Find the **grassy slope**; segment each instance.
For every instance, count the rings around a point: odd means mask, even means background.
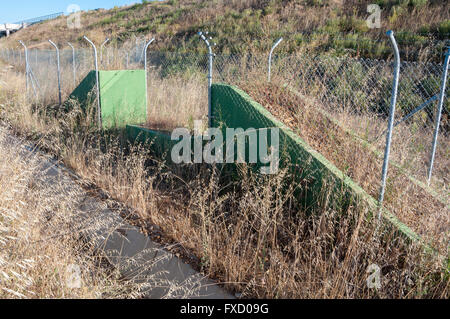
[[[414,59],[429,54],[422,49],[430,39],[446,39],[450,31],[450,3],[439,0],[347,0],[197,0],[173,0],[164,2],[141,4],[108,10],[101,9],[82,13],[82,30],[68,30],[65,17],[28,28],[1,42],[11,45],[19,39],[31,44],[43,44],[49,37],[64,45],[67,41],[78,42],[83,46],[82,35],[87,35],[99,44],[106,36],[120,44],[137,36],[147,37],[157,36],[159,49],[180,51],[205,50],[204,46],[194,35],[199,30],[211,31],[218,45],[216,53],[234,53],[268,51],[275,40],[283,35],[285,42],[278,50],[292,53],[300,51],[304,48],[317,50],[321,52],[328,51],[341,55],[346,54],[379,58],[383,58],[390,54],[391,50],[383,34],[388,29],[396,30],[398,39],[402,46]],[[381,29],[368,30],[365,21],[369,15],[366,11],[367,4],[377,2],[382,8]]]

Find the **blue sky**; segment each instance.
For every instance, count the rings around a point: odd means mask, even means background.
[[[99,8],[111,8],[117,5],[118,6],[140,2],[142,1],[137,0],[63,0],[2,0],[0,6],[0,23],[4,23],[6,22],[10,23],[46,15],[59,12],[63,12],[67,14],[67,9],[69,5],[74,4],[78,5],[83,10],[87,10]]]

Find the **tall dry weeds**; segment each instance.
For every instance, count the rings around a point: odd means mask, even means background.
[[[313,212],[305,213],[296,195],[303,186],[294,183],[286,170],[275,176],[261,178],[251,172],[248,167],[242,167],[236,172],[231,172],[231,178],[224,178],[225,167],[198,166],[194,167],[170,167],[151,155],[145,146],[125,146],[120,137],[103,135],[96,131],[88,119],[73,121],[78,115],[66,114],[49,118],[30,107],[13,86],[0,89],[1,117],[9,122],[17,131],[40,138],[40,144],[70,167],[88,183],[104,190],[111,197],[122,201],[137,211],[141,218],[159,226],[168,239],[178,242],[192,257],[195,266],[207,275],[226,283],[226,287],[247,297],[274,298],[448,298],[449,286],[448,271],[443,269],[442,262],[437,260],[387,226],[377,230],[375,220],[370,217],[364,203],[355,201],[346,209],[330,207],[327,203],[332,185],[323,189],[322,200]],[[378,264],[382,273],[382,284],[379,290],[369,289],[366,282],[368,266]],[[8,73],[8,79],[14,77],[14,73]]]

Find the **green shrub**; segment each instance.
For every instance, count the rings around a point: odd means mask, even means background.
[[[420,8],[426,5],[427,5],[428,1],[429,0],[409,0],[409,5],[415,8]]]
[[[427,37],[422,35],[416,34],[412,32],[408,31],[399,31],[396,36],[397,40],[401,45],[401,43],[414,44],[423,44],[427,42]]]
[[[431,29],[430,25],[426,24],[427,25],[423,25],[419,28],[418,33],[423,36],[425,36],[431,33]]]
[[[439,36],[442,38],[448,37],[448,36],[450,33],[450,20],[445,20],[439,24],[438,29]]]

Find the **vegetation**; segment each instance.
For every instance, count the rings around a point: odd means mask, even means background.
[[[71,100],[65,110],[52,104],[56,99],[53,67],[43,65],[32,70],[42,82],[41,97],[31,102],[24,93],[23,66],[16,68],[0,63],[0,119],[15,132],[36,143],[41,149],[73,170],[86,184],[103,191],[109,199],[126,203],[144,233],[156,224],[162,235],[151,239],[166,245],[176,243],[182,254],[198,271],[225,284],[225,288],[244,297],[261,298],[449,298],[450,277],[442,259],[446,257],[446,210],[431,198],[422,196],[418,202],[404,195],[410,188],[401,172],[392,169],[385,200],[400,218],[409,222],[428,239],[435,239],[444,256],[425,253],[423,247],[402,236],[388,224],[378,224],[365,203],[355,199],[345,207],[329,204],[335,185],[324,185],[314,209],[305,209],[299,196],[306,185],[292,182],[294,177],[286,169],[274,176],[258,176],[245,164],[232,171],[221,165],[197,165],[171,166],[145,146],[129,144],[122,131],[99,131],[95,124],[94,105],[80,105]],[[375,98],[358,86],[375,85],[365,75],[373,70],[361,59],[326,65],[328,55],[382,58],[390,56],[389,44],[380,40],[386,28],[395,29],[408,57],[429,60],[442,53],[435,46],[430,50],[429,40],[446,39],[448,30],[448,3],[430,0],[376,0],[383,9],[382,30],[369,30],[366,23],[366,1],[313,0],[222,0],[206,1],[174,0],[162,2],[143,2],[132,6],[87,12],[82,15],[83,30],[68,30],[64,18],[33,26],[0,41],[1,45],[12,46],[19,37],[36,48],[45,45],[36,39],[52,39],[62,44],[71,41],[84,45],[83,33],[100,44],[107,35],[117,47],[131,45],[134,36],[158,37],[156,45],[161,63],[148,74],[151,125],[162,129],[183,125],[191,128],[193,120],[205,117],[206,96],[204,71],[199,65],[206,47],[195,35],[198,30],[210,30],[217,44],[216,53],[242,55],[240,62],[224,64],[221,76],[229,83],[238,84],[359,183],[372,195],[376,194],[380,164],[360,145],[316,110],[322,109],[320,96],[328,93],[344,111],[334,114],[343,123],[369,123],[368,114],[386,116],[381,110],[368,109],[363,102]],[[73,198],[67,197],[62,201],[45,187],[29,187],[29,181],[40,168],[33,165],[21,175],[14,175],[26,167],[17,156],[17,148],[2,147],[0,168],[0,184],[0,278],[16,273],[23,275],[24,281],[0,281],[5,297],[93,297],[139,297],[139,287],[127,286],[96,263],[96,252],[83,250],[77,237],[67,236],[56,244],[42,235],[50,226],[62,232],[70,226]],[[68,292],[55,281],[43,286],[39,280],[57,274],[74,261],[84,263],[93,275],[83,279],[87,288],[81,292]],[[315,70],[288,71],[282,58],[288,52],[297,58],[310,51],[325,58]],[[280,35],[286,39],[274,64],[272,85],[266,83],[266,52]],[[371,289],[367,286],[368,269],[371,264],[380,265],[382,277],[381,289]],[[35,250],[54,257],[50,268],[43,262],[29,269],[21,262],[36,257]],[[5,246],[2,239],[20,234],[24,227],[33,233],[33,245],[27,246],[25,241],[9,241]],[[46,224],[47,206],[34,205],[42,198],[48,199],[59,223]],[[436,91],[435,82],[424,76],[422,90]],[[27,211],[31,221],[20,216],[10,223],[10,212]],[[384,71],[374,77],[381,87],[390,83]],[[402,144],[410,130],[400,128],[396,144]],[[300,93],[291,90],[294,84],[301,87],[307,82],[312,86]],[[425,220],[411,215],[411,211],[430,212]],[[72,72],[63,72],[63,83],[72,83]],[[123,68],[123,61],[119,59],[105,68]],[[407,87],[405,97],[415,98],[415,87]],[[167,51],[190,52],[185,60]],[[410,162],[410,154],[400,149],[401,161]],[[22,259],[12,260],[4,252],[16,252]],[[351,152],[336,154],[336,144]],[[313,77],[325,75],[325,67],[329,72],[326,82]],[[63,97],[67,97],[72,87],[64,84]],[[445,174],[447,167],[444,162],[435,168]],[[400,97],[399,110],[410,105]],[[386,123],[376,116],[377,129]],[[79,77],[91,67],[80,66]],[[357,115],[344,112],[350,105]],[[349,94],[339,85],[354,88]],[[253,65],[250,58],[263,56]],[[291,106],[303,107],[301,113]],[[22,288],[30,281],[36,285]],[[0,146],[5,138],[0,132]]]
[[[397,231],[386,225],[379,227],[363,202],[355,201],[345,208],[329,206],[329,197],[334,185],[324,185],[319,201],[313,211],[306,212],[296,194],[304,186],[291,182],[293,177],[284,170],[277,175],[264,178],[254,175],[249,167],[242,166],[230,175],[220,166],[193,166],[173,167],[164,163],[146,148],[127,145],[119,132],[104,133],[97,131],[93,115],[84,116],[75,103],[69,113],[59,111],[40,103],[31,105],[22,93],[25,84],[23,76],[7,68],[1,79],[8,79],[7,85],[0,90],[0,117],[16,131],[25,135],[77,173],[88,184],[98,187],[111,197],[127,204],[140,218],[143,231],[147,230],[146,225],[158,225],[164,235],[154,239],[166,244],[177,242],[193,266],[206,275],[225,283],[226,288],[245,297],[262,298],[448,298],[449,279],[440,259],[424,252],[422,247],[399,235]],[[378,264],[382,272],[382,285],[380,289],[369,289],[366,282],[368,266]],[[152,88],[156,95],[163,95],[167,87],[157,84]],[[177,82],[169,79],[173,95],[184,91],[176,88]],[[182,104],[183,108],[196,109],[188,104]],[[173,113],[188,111],[171,109]]]
[[[51,38],[63,45],[68,41],[79,41],[79,45],[86,46],[80,34],[84,34],[100,44],[106,36],[111,38],[113,44],[120,45],[136,36],[145,37],[156,36],[158,49],[181,52],[192,51],[206,52],[204,46],[194,35],[200,30],[210,31],[217,45],[216,52],[223,54],[239,54],[243,52],[267,52],[276,39],[282,36],[286,39],[278,51],[290,53],[299,52],[305,49],[316,52],[377,58],[386,58],[392,53],[384,35],[386,30],[391,29],[396,30],[404,55],[409,59],[439,59],[445,43],[431,41],[447,39],[449,34],[450,16],[450,3],[437,0],[379,0],[374,2],[382,8],[381,29],[369,29],[365,21],[369,17],[366,6],[374,1],[308,0],[203,0],[199,1],[187,0],[178,1],[145,2],[126,7],[84,12],[81,19],[82,30],[68,29],[65,16],[53,21],[33,26],[13,36],[8,40],[1,40],[6,45],[14,45],[19,38],[32,45],[45,45],[35,40]],[[433,50],[425,50],[432,42]]]
[[[300,94],[273,82],[269,84],[253,82],[247,83],[242,83],[241,87],[251,94],[251,96],[292,129],[311,146],[362,187],[368,193],[376,199],[379,193],[379,182],[381,178],[382,156],[377,156],[358,140],[344,131],[341,127],[351,128],[356,117],[361,122],[367,121],[370,115],[366,113],[356,115],[343,112],[336,116],[333,112],[333,118],[339,118],[339,125],[333,122],[330,117],[325,116],[327,110],[318,100]],[[397,217],[436,248],[440,247],[441,252],[445,255],[448,243],[448,237],[446,231],[450,225],[445,222],[447,211],[445,205],[434,198],[423,189],[414,184],[396,167],[391,165],[385,200],[385,205],[391,212],[395,212]],[[393,143],[398,148],[403,145],[401,150],[396,149],[392,160],[397,160],[404,168],[407,161],[412,171],[419,171],[423,168],[425,160],[420,157],[429,154],[420,154],[417,150],[413,151],[404,146],[411,137],[411,133],[408,127],[399,128]],[[414,211],[422,211],[427,218],[417,217]],[[446,166],[445,154],[440,153],[441,163]],[[441,166],[438,174],[445,177],[445,168]],[[448,145],[448,139],[441,142]],[[293,109],[292,105],[301,106]],[[403,159],[397,155],[402,153]]]

